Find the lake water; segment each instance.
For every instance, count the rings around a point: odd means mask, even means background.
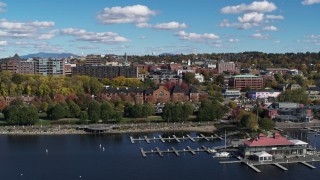
[[[0,180],[23,179],[34,180],[38,179],[42,180],[79,179],[98,180],[102,179],[119,180],[180,180],[235,179],[265,180],[274,179],[282,180],[319,179],[320,175],[320,163],[313,163],[318,169],[311,169],[301,164],[283,165],[289,169],[285,172],[273,166],[258,166],[262,173],[257,173],[242,164],[233,164],[223,165],[206,153],[200,153],[196,155],[192,155],[189,153],[181,154],[179,158],[172,154],[161,157],[157,155],[148,155],[147,158],[143,158],[140,152],[141,147],[146,150],[155,149],[156,146],[162,149],[167,149],[173,146],[177,149],[182,149],[188,146],[195,148],[203,146],[211,147],[225,144],[221,141],[203,141],[192,143],[191,141],[163,143],[159,141],[148,144],[143,142],[131,144],[130,139],[130,135],[137,137],[146,135],[151,136],[157,136],[158,132],[151,134],[94,135],[31,136],[16,136],[0,135]],[[312,144],[320,148],[320,136],[315,136],[309,133],[308,138]],[[177,136],[182,136],[182,133],[176,133]],[[300,132],[295,135],[300,137]],[[161,135],[166,136],[166,134],[160,133]],[[102,148],[98,147],[101,143]],[[304,138],[307,134],[303,134]]]

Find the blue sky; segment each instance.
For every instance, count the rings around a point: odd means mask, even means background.
[[[22,55],[39,52],[70,52],[78,55],[85,54],[117,54],[122,55],[126,52],[130,55],[137,55],[171,53],[209,53],[255,51],[280,53],[287,52],[320,52],[320,0],[260,0],[256,1],[242,0],[137,0],[133,1],[121,0],[54,0],[50,1],[38,0],[0,0],[0,57],[8,57],[17,53]]]

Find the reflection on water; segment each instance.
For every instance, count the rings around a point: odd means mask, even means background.
[[[79,179],[79,175],[83,179],[119,179],[158,180],[169,179],[178,180],[182,179],[186,180],[203,179],[254,179],[317,179],[320,174],[320,163],[314,163],[317,169],[312,170],[302,165],[294,164],[285,166],[290,170],[285,172],[273,166],[261,166],[262,173],[258,174],[241,164],[229,164],[223,165],[219,163],[218,159],[213,159],[208,153],[200,153],[196,155],[192,155],[189,153],[182,153],[179,158],[172,154],[166,154],[163,158],[156,155],[148,155],[147,158],[143,158],[139,150],[141,148],[148,150],[158,147],[161,149],[169,149],[173,146],[177,149],[182,149],[188,146],[192,148],[197,148],[202,146],[211,147],[222,145],[225,143],[219,140],[209,141],[204,140],[194,143],[190,141],[184,141],[180,143],[174,141],[163,143],[159,141],[152,142],[148,144],[144,141],[131,144],[129,136],[140,137],[146,136],[151,137],[158,137],[158,133],[143,133],[139,134],[101,135],[75,135],[53,136],[10,136],[4,135],[0,136],[0,179],[42,179],[50,180],[63,179]],[[309,140],[311,144],[315,144],[319,149],[320,143],[320,136],[309,135],[305,132],[296,131],[288,131],[287,134],[291,136],[302,137]],[[187,133],[178,132],[174,133],[160,133],[164,137],[172,136],[174,134],[178,137],[186,136]],[[192,133],[192,137],[200,134]]]

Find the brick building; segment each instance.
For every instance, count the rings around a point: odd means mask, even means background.
[[[22,59],[16,54],[15,56],[9,58],[5,58],[0,60],[0,70],[11,71],[9,72],[20,74],[34,74],[34,63],[31,61],[26,60]]]
[[[224,72],[228,72],[232,74],[239,74],[240,72],[240,65],[239,63],[229,62],[218,62],[217,64],[217,68],[218,74],[220,74]]]
[[[229,86],[231,86],[235,88],[236,89],[244,89],[248,87],[252,89],[260,89],[264,87],[264,79],[258,76],[252,75],[235,75],[237,76],[232,76],[229,80]]]
[[[138,74],[137,67],[129,66],[78,66],[72,68],[72,75],[83,75],[95,77],[100,78],[107,78],[111,79],[119,76],[123,76],[127,78],[137,78]]]

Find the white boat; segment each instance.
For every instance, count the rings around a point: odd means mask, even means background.
[[[214,157],[221,158],[226,158],[230,157],[230,153],[225,151],[221,151],[223,152],[216,152]],[[226,130],[225,133],[225,145],[224,149],[226,149]]]
[[[230,153],[225,151],[221,152],[217,152],[215,155],[215,157],[222,158],[226,158],[230,157]]]

